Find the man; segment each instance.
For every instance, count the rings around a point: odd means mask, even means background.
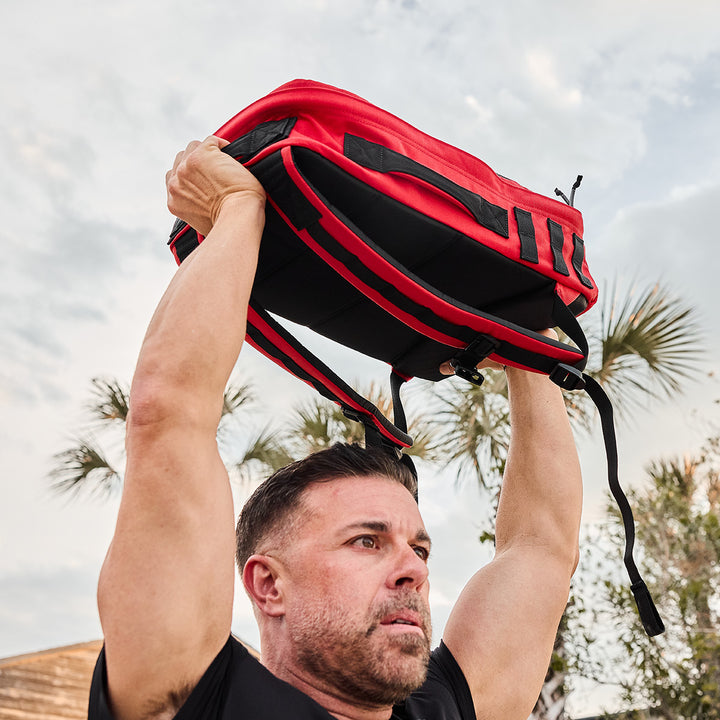
[[[223,391],[244,339],[247,307],[264,221],[264,191],[250,173],[219,150],[226,142],[212,136],[180,153],[167,177],[169,209],[206,237],[178,270],[150,322],[133,379],[127,428],[127,469],[116,529],[99,581],[98,602],[106,642],[92,686],[90,717],[126,720],[145,718],[313,718],[367,720],[476,717],[491,720],[525,720],[539,694],[578,555],[581,488],[578,460],[560,391],[546,377],[508,367],[512,438],[497,519],[495,558],[472,577],[455,605],[428,670],[429,623],[427,561],[430,545],[405,469],[385,456],[342,446],[283,472],[246,507],[238,527],[240,570],[260,627],[262,665],[246,656],[230,634],[234,570],[233,508],[227,475],[217,451],[215,434],[221,411]]]

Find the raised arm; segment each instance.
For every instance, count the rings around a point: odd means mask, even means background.
[[[179,268],[157,308],[144,339],[132,385],[126,437],[127,463],[124,488],[115,533],[99,579],[98,600],[104,635],[110,699],[116,720],[171,716],[229,637],[234,585],[234,523],[232,499],[226,472],[217,450],[216,437],[224,389],[244,339],[247,308],[264,220],[264,191],[250,173],[219,150],[224,141],[211,137],[179,154],[167,177],[169,209],[207,237]]]
[[[475,574],[463,591],[447,623],[444,640],[463,670],[473,695],[477,716],[481,720],[526,720],[538,696],[550,661],[556,631],[568,598],[570,580],[577,563],[582,491],[579,463],[561,392],[546,376],[508,368],[511,427],[511,442],[496,520],[496,552],[493,561]]]

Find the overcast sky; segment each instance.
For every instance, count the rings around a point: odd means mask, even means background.
[[[164,173],[188,140],[205,137],[248,104],[293,77],[312,78],[351,90],[421,128],[484,159],[498,172],[544,194],[570,186],[578,172],[585,178],[575,202],[585,217],[585,239],[591,271],[600,285],[661,282],[698,309],[709,353],[704,369],[708,376],[672,402],[654,406],[619,429],[624,482],[640,482],[643,464],[655,457],[696,449],[718,416],[717,364],[720,323],[713,313],[719,301],[718,216],[720,205],[720,5],[714,2],[620,1],[484,3],[478,0],[287,0],[279,2],[88,0],[68,4],[41,0],[5,5],[0,50],[0,163],[0,349],[0,657],[100,637],[93,595],[97,573],[112,532],[118,500],[60,499],[48,492],[47,470],[81,420],[91,377],[114,376],[129,381],[146,324],[175,267],[165,243],[172,221],[165,207]],[[458,589],[485,556],[476,539],[483,501],[471,484],[458,491],[444,479],[425,478],[422,507],[437,548],[432,568],[436,638]],[[280,412],[300,389],[262,358],[244,352],[237,372],[264,387],[270,406]],[[602,445],[598,436],[580,443],[586,482],[586,521],[598,520],[604,487]],[[249,611],[241,596],[233,629],[251,642],[257,642]],[[598,710],[597,695],[573,698],[577,714]],[[363,378],[376,370],[353,361],[350,376]]]

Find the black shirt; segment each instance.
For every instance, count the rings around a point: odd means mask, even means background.
[[[312,720],[335,720],[330,713],[304,693],[276,677],[256,660],[241,643],[231,636],[206,671],[176,716],[175,720]],[[394,706],[391,720],[474,720],[475,714],[470,691],[462,671],[443,642],[432,652],[426,682],[402,703]],[[113,720],[108,706],[105,655],[103,648],[98,659],[92,681],[88,720]]]

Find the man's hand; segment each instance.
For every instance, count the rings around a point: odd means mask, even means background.
[[[204,142],[194,141],[176,156],[172,169],[166,175],[168,207],[173,214],[187,223],[203,236],[207,236],[218,218],[221,208],[226,201],[253,194],[265,201],[265,192],[255,177],[237,161],[220,150],[230,143],[216,136],[209,136]]]

